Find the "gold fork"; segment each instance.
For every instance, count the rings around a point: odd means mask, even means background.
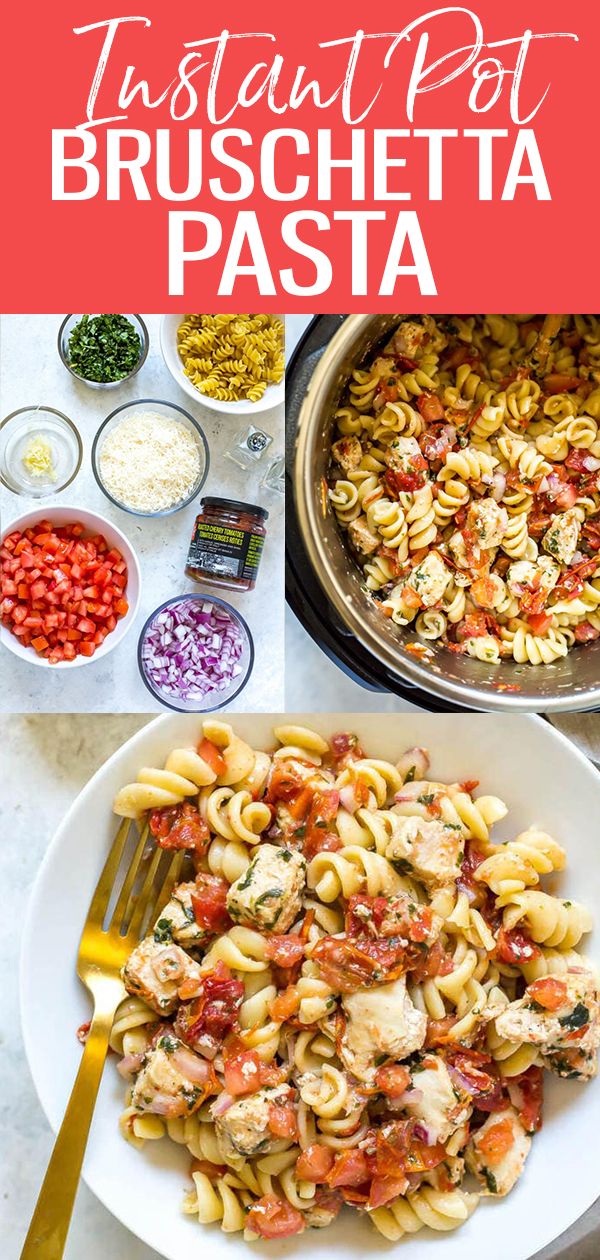
[[[121,886],[110,920],[106,920],[132,824],[130,819],[123,819],[93,895],[80,943],[77,964],[78,975],[92,995],[94,1010],[81,1062],[21,1254],[21,1260],[61,1260],[65,1246],[97,1095],[107,1053],[115,1012],[126,993],[119,972],[142,935],[142,929],[165,905],[181,871],[184,853],[175,852],[164,872],[164,850],[157,847],[147,854],[148,829],[143,827]]]

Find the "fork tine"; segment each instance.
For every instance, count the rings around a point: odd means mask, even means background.
[[[111,919],[110,927],[119,930],[124,922],[125,910],[129,901],[145,849],[148,835],[148,829],[146,825],[142,830],[133,856],[123,882]]]
[[[179,879],[186,854],[181,850],[176,852],[170,863],[162,885],[159,890],[153,907],[151,910],[151,917],[157,916],[164,907],[169,899],[172,889]]]
[[[143,883],[138,895],[130,897],[125,917],[125,923],[128,919],[127,934],[133,935],[138,939],[141,935],[141,929],[148,910],[151,904],[151,896],[160,862],[165,851],[157,847],[154,852]]]
[[[111,896],[131,825],[131,819],[124,818],[121,822],[94,892],[86,921],[102,924]]]

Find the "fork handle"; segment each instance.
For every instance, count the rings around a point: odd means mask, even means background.
[[[110,1007],[107,1000],[96,1004],[80,1065],[60,1130],[58,1134],[21,1255],[21,1260],[62,1260],[96,1100],[107,1053],[112,1025],[119,996],[114,1000],[110,993]]]

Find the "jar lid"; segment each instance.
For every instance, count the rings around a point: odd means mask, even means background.
[[[254,514],[266,520],[269,515],[268,510],[254,504],[217,497],[209,497],[201,499],[201,507],[214,507]]]

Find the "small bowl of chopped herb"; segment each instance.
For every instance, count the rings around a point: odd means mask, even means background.
[[[101,314],[69,314],[62,322],[58,336],[58,351],[64,365],[74,378],[94,388],[115,388],[134,377],[145,362],[149,347],[149,336],[146,326],[138,314]]]

